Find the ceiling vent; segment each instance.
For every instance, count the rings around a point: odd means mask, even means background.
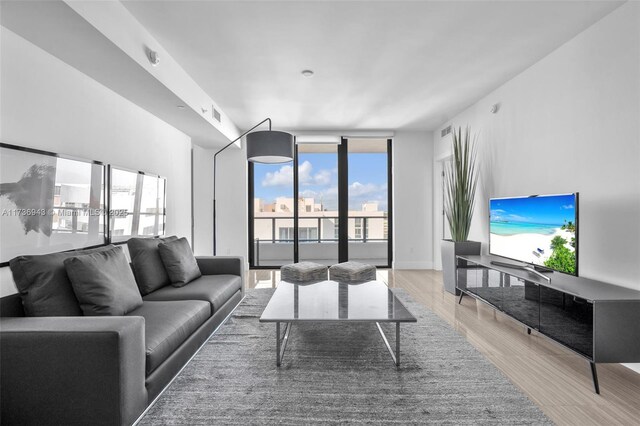
[[[221,114],[217,109],[213,108],[212,109],[212,113],[213,117],[216,121],[221,122]]]
[[[444,137],[450,134],[452,130],[452,126],[450,124],[449,126],[441,130],[441,137]]]

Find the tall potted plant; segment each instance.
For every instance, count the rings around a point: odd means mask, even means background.
[[[477,176],[476,160],[477,154],[475,140],[471,141],[471,132],[468,126],[463,135],[461,126],[452,132],[452,163],[445,166],[444,181],[444,209],[449,225],[451,239],[443,239],[441,245],[443,276],[445,290],[454,294],[460,294],[456,288],[457,276],[457,255],[480,255],[481,242],[468,241],[468,237],[474,210],[475,196],[478,174]]]

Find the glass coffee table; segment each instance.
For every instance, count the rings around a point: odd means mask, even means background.
[[[384,283],[376,281],[356,284],[326,281],[309,284],[297,284],[281,281],[260,317],[260,322],[276,323],[276,365],[281,365],[292,326],[295,322],[375,322],[385,344],[396,366],[400,366],[400,324],[404,322],[418,322],[415,318]],[[396,323],[395,352],[392,348],[380,324],[384,322]],[[285,325],[281,333],[281,324]]]

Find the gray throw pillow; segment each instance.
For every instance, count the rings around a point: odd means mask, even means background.
[[[26,316],[40,317],[45,316],[81,316],[82,312],[68,276],[63,262],[71,257],[113,249],[114,245],[110,245],[91,249],[52,254],[18,256],[10,261],[10,268],[17,288],[21,296],[24,310]]]
[[[181,287],[198,278],[202,275],[187,239],[183,237],[175,241],[160,244],[158,247],[162,261],[171,280],[171,284],[175,287]]]
[[[74,291],[84,314],[88,316],[122,316],[142,305],[142,299],[126,257],[121,247],[113,247],[111,250],[69,258],[63,261]]]
[[[128,240],[127,244],[137,284],[142,295],[145,295],[170,284],[170,280],[159,253],[158,248],[159,244],[177,240],[177,236],[172,236],[165,238],[132,238]]]

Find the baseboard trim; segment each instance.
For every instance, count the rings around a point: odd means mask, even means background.
[[[623,363],[622,365],[630,369],[635,372],[640,373],[640,363]]]
[[[429,261],[393,261],[393,269],[433,269],[433,262]]]

